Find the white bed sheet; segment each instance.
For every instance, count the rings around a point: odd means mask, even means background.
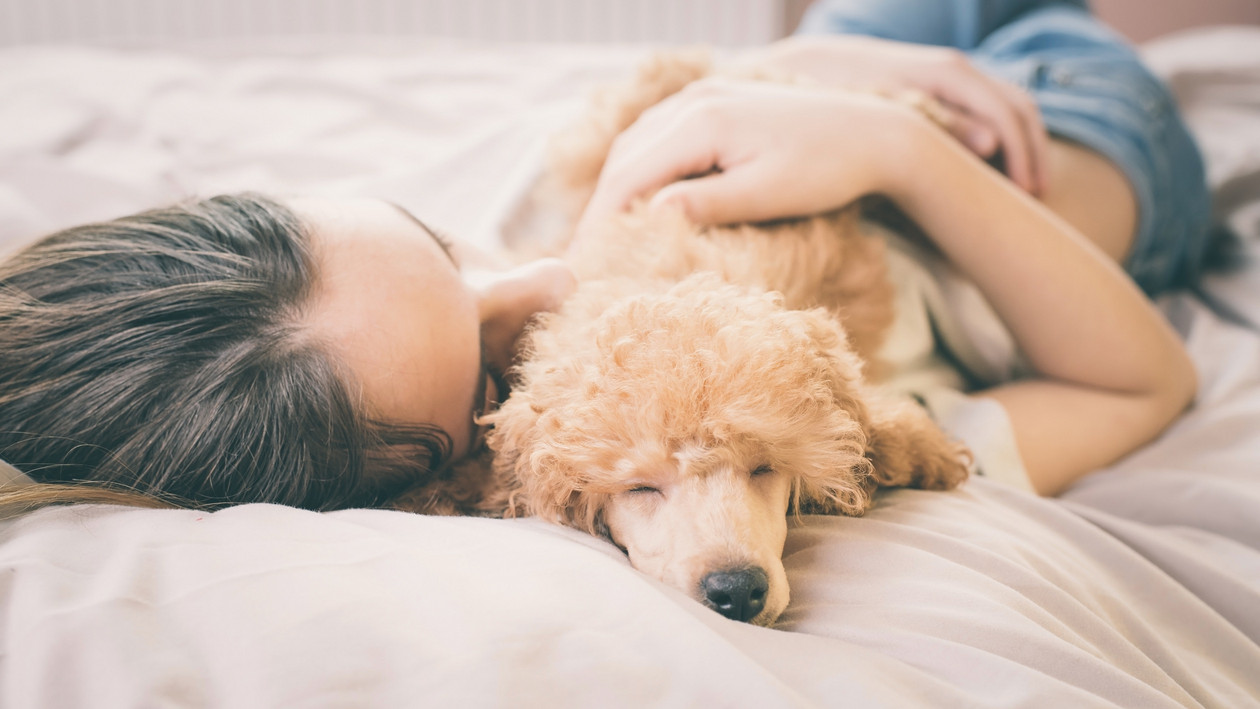
[[[1247,707],[1260,700],[1260,335],[1222,320],[1190,296],[1172,296],[1163,304],[1187,339],[1204,383],[1197,407],[1152,446],[1085,480],[1060,500],[1045,500],[980,479],[952,493],[892,492],[862,519],[808,517],[792,527],[785,556],[794,600],[775,630],[733,623],[633,571],[614,548],[586,536],[532,521],[430,518],[370,509],[321,514],[254,504],[212,514],[97,507],[47,510],[0,524],[0,706],[636,706]],[[17,48],[0,55],[0,251],[55,228],[131,212],[189,195],[242,189],[389,197],[459,235],[492,244],[537,170],[545,136],[570,117],[591,85],[619,76],[646,52],[642,47],[538,47],[419,43],[327,47]],[[1237,160],[1239,146],[1260,146],[1254,95],[1260,88],[1260,30],[1237,28],[1151,47],[1153,61],[1176,80],[1221,185],[1260,174],[1260,161]],[[1211,280],[1211,291],[1244,313],[1260,314],[1260,267]],[[1254,244],[1260,236],[1242,217],[1252,206],[1245,192],[1232,214]],[[1194,66],[1217,78],[1211,92],[1187,73]],[[1226,132],[1204,115],[1238,114]],[[1241,63],[1234,46],[1254,49]]]

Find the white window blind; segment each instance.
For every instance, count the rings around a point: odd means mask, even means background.
[[[55,42],[140,41],[277,36],[387,36],[446,37],[518,41],[707,43],[727,46],[765,43],[788,33],[808,0],[0,0],[0,45]]]

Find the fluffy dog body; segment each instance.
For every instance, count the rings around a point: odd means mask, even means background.
[[[568,257],[580,281],[621,277],[678,281],[696,272],[714,272],[727,282],[780,293],[788,309],[824,307],[843,320],[850,345],[870,366],[894,317],[892,284],[888,281],[883,241],[865,229],[857,206],[814,217],[758,224],[699,228],[678,214],[650,214],[642,202],[628,212],[599,224]],[[613,141],[647,109],[671,95],[687,88],[713,72],[707,53],[670,53],[657,55],[641,67],[634,80],[601,93],[580,124],[558,136],[553,143],[544,199],[565,208],[574,221],[591,196]],[[745,69],[738,74],[768,80],[761,72]]]
[[[796,512],[860,515],[878,486],[956,487],[967,475],[967,452],[944,435],[917,405],[879,396],[862,377],[895,313],[880,240],[863,228],[856,208],[764,225],[701,229],[678,214],[650,215],[641,205],[601,226],[573,261],[582,285],[557,313],[542,314],[526,336],[508,400],[484,419],[494,427],[487,439],[495,457],[488,481],[465,469],[443,493],[466,509],[534,515],[606,537],[625,550],[634,566],[735,619],[770,625],[787,606],[789,591],[781,559],[789,514]],[[614,137],[645,109],[710,71],[702,58],[658,57],[632,83],[604,96],[581,129],[569,132],[554,156],[551,175],[575,213],[589,196]]]

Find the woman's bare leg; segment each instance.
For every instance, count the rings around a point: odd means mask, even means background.
[[[1123,264],[1132,246],[1138,225],[1137,201],[1132,188],[1121,170],[1100,154],[1073,142],[1052,138],[1050,152],[1050,181],[1041,198],[1044,204],[1096,244],[1112,259]]]

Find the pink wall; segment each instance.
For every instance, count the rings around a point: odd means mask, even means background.
[[[1092,6],[1100,17],[1135,41],[1139,42],[1180,29],[1202,25],[1247,23],[1260,25],[1260,0],[1092,0]]]

